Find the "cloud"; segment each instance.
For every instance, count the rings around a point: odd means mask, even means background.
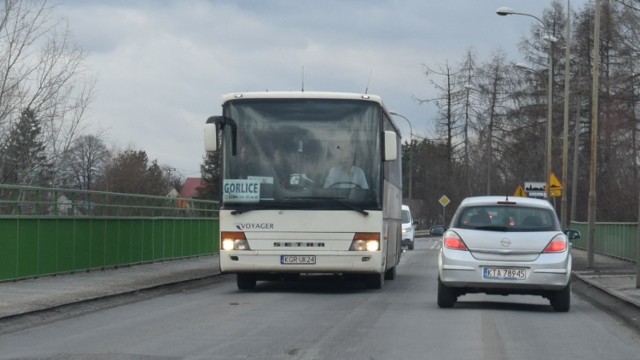
[[[165,0],[124,1],[100,0],[94,1],[60,0],[59,13],[69,20],[70,27],[79,43],[88,52],[87,65],[98,77],[95,101],[88,111],[92,124],[109,130],[109,138],[122,147],[132,144],[148,153],[149,157],[176,168],[185,175],[198,176],[203,154],[202,126],[208,116],[220,113],[220,98],[222,94],[239,91],[300,90],[304,84],[305,90],[363,92],[369,85],[369,93],[380,95],[389,108],[401,113],[412,121],[415,132],[425,134],[432,130],[435,111],[432,106],[418,104],[413,97],[430,98],[435,90],[422,73],[424,64],[434,67],[447,61],[458,62],[470,47],[476,48],[481,59],[497,48],[505,48],[510,56],[517,56],[517,41],[528,32],[532,22],[524,18],[500,18],[494,13],[498,6],[525,6],[521,1],[467,0],[431,1],[418,0],[354,1],[295,1],[281,0],[261,1]],[[532,2],[520,10],[541,13],[549,4],[545,2]],[[408,136],[408,127],[400,122],[402,133]]]

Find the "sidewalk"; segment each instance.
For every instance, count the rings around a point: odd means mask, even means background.
[[[219,257],[214,255],[102,270],[45,277],[0,283],[0,319],[44,310],[68,304],[76,303],[113,295],[124,294],[179,282],[210,277],[219,273]],[[640,289],[636,288],[636,267],[635,263],[596,254],[594,269],[587,269],[587,254],[585,250],[573,249],[573,268],[576,278],[587,283],[640,308]]]
[[[640,308],[640,288],[636,288],[636,281],[637,267],[635,263],[603,255],[595,254],[593,269],[587,269],[587,251],[573,248],[572,252],[573,262],[573,272],[576,278],[602,290],[628,303]]]
[[[209,277],[219,273],[219,257],[215,255],[167,261],[124,267],[44,277],[7,282],[0,282],[0,320],[17,315],[26,314],[69,304],[87,301],[113,295],[124,294],[169,284]]]

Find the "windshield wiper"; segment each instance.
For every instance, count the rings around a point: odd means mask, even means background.
[[[368,216],[369,214],[366,210],[342,201],[337,199],[326,199],[327,201],[331,201],[336,203],[346,208],[357,212],[360,213],[365,216]]]
[[[275,209],[293,209],[298,208],[297,206],[290,204],[259,204],[254,206],[232,210],[231,213],[233,215],[237,215],[248,212],[256,210]]]
[[[270,204],[257,204],[253,206],[236,209],[232,210],[231,213],[233,215],[237,215],[248,212],[256,210],[273,209],[299,209],[301,208],[299,204],[291,203],[285,203],[286,201],[295,200],[309,200],[307,199],[323,200],[329,202],[338,204],[344,208],[360,213],[365,216],[368,216],[369,214],[366,210],[342,201],[337,199],[331,198],[316,197],[312,198],[303,197],[299,198],[291,198],[284,200],[285,202]]]

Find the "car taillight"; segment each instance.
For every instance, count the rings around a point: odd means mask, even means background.
[[[566,251],[568,248],[568,242],[567,238],[564,234],[560,234],[553,238],[545,248],[542,253],[560,253]]]
[[[454,250],[457,250],[468,251],[468,249],[466,245],[463,240],[459,237],[459,235],[454,232],[450,231],[449,231],[444,234],[443,239],[443,244],[446,248]]]

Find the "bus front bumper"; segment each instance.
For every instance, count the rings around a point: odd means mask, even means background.
[[[381,252],[327,252],[311,253],[294,252],[278,253],[258,251],[220,251],[220,267],[222,272],[227,273],[250,272],[313,273],[380,273],[383,268],[383,260]],[[292,263],[291,261],[305,261],[305,263]]]

